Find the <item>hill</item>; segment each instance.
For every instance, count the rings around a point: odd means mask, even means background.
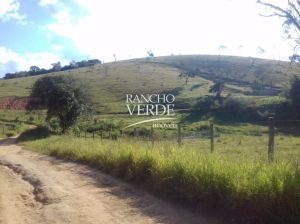
[[[223,94],[225,96],[231,95],[237,97],[244,97],[249,103],[258,104],[264,104],[280,100],[279,96],[293,76],[300,74],[300,68],[288,62],[251,58],[228,56],[189,55],[185,56],[171,56],[137,59],[102,64],[68,71],[55,72],[46,75],[62,75],[71,76],[78,79],[88,85],[89,93],[94,101],[98,112],[105,113],[118,113],[126,111],[125,104],[125,94],[134,93],[172,93],[176,94],[176,101],[179,107],[189,108],[196,104],[204,95],[212,95],[208,91],[213,82],[225,81],[225,88]],[[35,81],[42,76],[35,76],[6,80],[0,80],[0,97],[25,97],[29,95],[31,87]],[[179,75],[185,72],[189,72],[194,75],[187,80]]]

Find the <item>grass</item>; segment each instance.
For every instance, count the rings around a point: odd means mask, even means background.
[[[125,99],[125,94],[132,93],[142,94],[153,93],[167,93],[176,92],[177,98],[176,102],[177,106],[185,102],[185,108],[193,106],[198,101],[201,96],[209,95],[208,90],[214,80],[221,79],[232,80],[227,82],[224,91],[224,96],[230,94],[247,97],[251,97],[255,100],[259,98],[261,104],[266,103],[270,103],[269,96],[262,96],[254,94],[255,87],[251,86],[255,83],[260,83],[257,85],[270,85],[282,88],[287,84],[292,76],[299,74],[299,67],[293,66],[286,62],[250,58],[222,56],[194,55],[192,56],[179,56],[157,57],[150,60],[142,59],[137,59],[112,63],[107,63],[90,67],[76,69],[69,71],[51,73],[46,75],[65,75],[74,77],[89,86],[88,92],[96,106],[97,111],[103,113],[115,113],[126,112]],[[28,96],[33,84],[40,76],[4,80],[0,80],[0,97],[11,96]],[[198,69],[203,72],[213,72],[215,75],[203,75],[193,78],[185,85],[185,79],[178,77],[180,73],[187,69]],[[243,81],[249,83],[244,85]],[[251,65],[254,60],[253,67]]]
[[[39,125],[43,123],[45,111],[36,111],[28,112],[17,110],[0,110],[0,138],[9,137],[16,135],[23,132],[28,129],[30,125]]]
[[[247,57],[207,55],[185,55],[181,56],[170,56],[154,58],[153,62],[161,63],[183,69],[199,69],[204,72],[213,72],[215,77],[210,78],[204,73],[202,77],[211,79],[214,78],[224,78],[229,79],[237,83],[244,81],[251,83],[257,83],[265,85],[271,85],[279,87],[285,86],[294,75],[299,76],[299,69],[296,65],[292,65],[288,62]]]
[[[67,135],[61,136],[50,135],[47,131],[39,129],[26,132],[20,138],[21,143],[35,151],[91,165],[104,171],[146,187],[150,190],[169,198],[192,205],[206,205],[211,208],[225,208],[229,211],[242,212],[241,217],[249,217],[253,223],[293,224],[300,223],[300,138],[293,136],[277,133],[275,144],[275,163],[268,163],[267,152],[267,127],[260,125],[237,123],[245,119],[235,114],[222,114],[218,117],[218,112],[199,111],[192,113],[177,113],[177,118],[184,122],[183,132],[188,135],[204,132],[202,139],[183,139],[183,147],[178,147],[174,139],[170,141],[162,140],[163,135],[176,138],[176,130],[155,130],[156,141],[153,149],[151,142],[120,138],[117,142],[104,139],[101,143],[97,134],[96,140],[72,137]],[[279,105],[286,100],[278,94],[270,96],[261,94],[260,90],[272,86],[283,90],[293,75],[298,75],[300,68],[285,62],[240,57],[196,55],[192,56],[174,56],[154,58],[150,60],[138,59],[104,64],[62,72],[53,73],[48,75],[64,75],[71,76],[88,85],[88,93],[95,103],[98,115],[89,121],[80,123],[81,126],[92,126],[98,119],[98,127],[104,121],[118,124],[123,127],[141,120],[146,117],[130,117],[125,106],[125,94],[170,93],[176,94],[176,109],[196,107],[197,109],[204,97],[211,94],[207,92],[215,80],[225,80],[224,96],[231,94],[247,105],[257,109]],[[0,137],[7,135],[6,131],[1,134],[1,126],[19,125],[13,135],[27,128],[29,124],[42,124],[45,112],[26,113],[22,111],[0,110]],[[39,76],[0,81],[0,97],[9,96],[28,96],[32,85]],[[209,124],[208,119],[215,120],[215,153],[211,154],[207,133]],[[185,84],[186,79],[177,77],[183,70],[200,70],[201,76],[191,79]],[[239,223],[246,223],[244,219]],[[144,128],[150,128],[145,124]]]
[[[156,143],[153,149],[150,142],[138,141],[131,139],[123,139],[116,141],[103,140],[103,142],[89,139],[77,138],[70,136],[52,136],[45,138],[35,139],[43,132],[39,130],[24,134],[20,139],[23,144],[33,150],[42,153],[90,165],[121,178],[142,185],[152,191],[180,202],[195,205],[206,205],[211,208],[225,208],[229,211],[243,213],[240,223],[245,222],[244,217],[255,223],[270,223],[295,224],[300,222],[300,164],[299,139],[291,136],[279,137],[282,145],[287,147],[279,148],[276,157],[276,161],[272,163],[267,163],[266,152],[266,136],[257,137],[249,135],[222,135],[217,141],[215,154],[209,153],[208,139],[186,141],[182,147],[178,147],[174,142],[163,141]],[[241,140],[241,145],[236,145]]]
[[[1,122],[0,125],[0,138],[9,137],[11,137],[17,134],[21,133],[29,128],[28,127],[28,126],[18,122],[14,122],[6,123]]]

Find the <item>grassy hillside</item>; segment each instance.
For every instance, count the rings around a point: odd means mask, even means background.
[[[184,56],[177,56],[159,57],[154,59],[153,62],[174,66],[180,69],[198,69],[201,76],[212,80],[217,79],[223,79],[236,84],[243,85],[250,85],[256,82],[264,86],[282,87],[287,84],[290,78],[295,75],[299,75],[299,67],[298,65],[287,62],[246,57],[205,55],[186,55]]]
[[[98,112],[107,113],[115,113],[127,111],[124,104],[125,94],[132,93],[174,93],[178,96],[176,101],[178,104],[185,103],[185,107],[193,105],[197,103],[201,96],[209,95],[208,90],[214,81],[225,81],[226,84],[223,95],[226,96],[230,94],[235,96],[246,97],[249,103],[254,102],[263,104],[281,100],[277,96],[287,84],[292,76],[300,74],[298,65],[291,65],[287,62],[238,57],[224,56],[179,56],[157,57],[150,59],[137,59],[112,63],[108,63],[85,68],[81,68],[68,71],[52,73],[48,75],[69,75],[80,80],[88,85],[89,93],[95,103]],[[36,79],[40,78],[41,76],[4,80],[0,80],[0,97],[9,96],[28,96],[32,85]],[[193,70],[197,72],[197,76],[190,79],[187,84],[184,78],[179,77],[180,73]]]

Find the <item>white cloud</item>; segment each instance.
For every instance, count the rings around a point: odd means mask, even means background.
[[[259,16],[259,8],[254,1],[222,0],[201,1],[197,0],[151,0],[130,0],[126,1],[120,0],[74,0],[86,14],[80,16],[73,14],[72,8],[64,7],[58,10],[53,16],[54,22],[47,26],[48,30],[53,34],[70,39],[80,52],[106,61],[113,60],[113,54],[116,53],[118,59],[123,59],[129,56],[136,57],[146,56],[146,51],[151,49],[155,55],[182,54],[219,54],[218,46],[223,45],[229,46],[226,53],[247,56],[253,56],[269,58],[274,58],[274,54],[281,54],[280,59],[286,59],[291,52],[289,44],[281,38],[282,30],[280,21],[275,18],[264,18]],[[265,54],[259,54],[256,49],[260,46],[267,50]],[[244,48],[237,50],[238,45],[243,45]]]
[[[63,53],[63,50],[66,48],[62,45],[58,44],[52,44],[51,46],[53,50],[58,52]]]
[[[0,77],[7,73],[19,71],[29,70],[30,66],[34,65],[47,69],[51,68],[51,63],[59,61],[63,64],[67,64],[69,62],[68,61],[59,55],[47,52],[35,52],[27,53],[23,55],[17,53],[5,47],[0,47]]]
[[[11,20],[15,20],[19,22],[21,24],[26,24],[26,16],[19,13],[20,6],[20,2],[17,0],[1,0],[0,3],[0,21],[6,22]]]
[[[43,6],[56,5],[58,2],[58,0],[40,0],[39,3],[39,5]]]
[[[55,13],[53,15],[54,22],[48,25],[47,26],[47,27],[51,32],[61,36],[65,36],[69,37],[70,35],[70,31],[71,33],[73,28],[72,21],[72,16],[69,8],[64,8],[62,9],[61,9]]]

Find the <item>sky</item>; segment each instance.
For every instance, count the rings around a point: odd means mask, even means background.
[[[0,78],[6,73],[27,70],[33,65],[48,69],[52,63],[59,61],[64,65],[73,60],[77,61],[97,58],[105,62],[114,61],[114,54],[118,60],[146,57],[148,49],[152,51],[155,56],[195,54],[215,54],[258,57],[263,58],[281,60],[287,60],[292,53],[292,44],[283,37],[282,21],[274,17],[268,18],[258,15],[266,12],[264,7],[256,4],[256,0],[125,0],[0,0]]]

